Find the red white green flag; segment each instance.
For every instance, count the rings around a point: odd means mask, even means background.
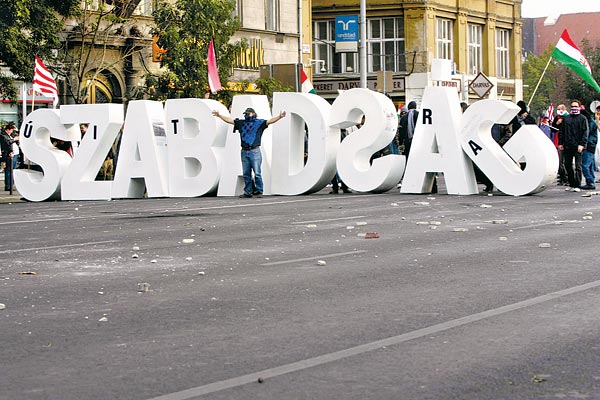
[[[301,71],[301,87],[302,93],[308,93],[317,94],[317,93],[307,75],[303,69]]]
[[[590,65],[589,63],[581,51],[573,41],[569,35],[565,28],[552,54],[553,57],[574,71],[597,91],[600,92],[600,87],[593,77]]]

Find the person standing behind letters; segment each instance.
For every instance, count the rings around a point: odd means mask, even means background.
[[[405,155],[407,159],[409,155],[415,128],[417,123],[418,116],[418,112],[416,109],[416,101],[410,101],[407,107],[408,111],[406,114],[401,117],[399,125],[399,146],[404,145],[403,155]]]
[[[563,151],[565,166],[570,188],[565,189],[576,192],[580,191],[582,168],[582,153],[587,145],[589,130],[589,125],[588,121],[580,112],[581,104],[579,100],[572,100],[570,114],[564,118],[563,122],[560,127],[559,138],[559,150]],[[572,165],[575,164],[575,172]]]
[[[218,111],[213,111],[212,115],[218,117],[225,122],[234,125],[234,131],[240,132],[241,144],[241,157],[244,181],[245,185],[243,194],[238,197],[242,198],[250,198],[254,195],[258,197],[262,197],[263,191],[263,184],[261,170],[262,156],[260,146],[263,133],[266,128],[286,116],[286,112],[284,110],[278,115],[268,120],[258,119],[254,108],[247,108],[244,112],[244,119],[235,118],[235,120],[230,117],[221,115]],[[253,186],[252,173],[254,173],[254,191]]]

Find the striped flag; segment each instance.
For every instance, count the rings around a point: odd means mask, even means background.
[[[215,94],[218,91],[222,89],[218,73],[218,70],[217,66],[213,40],[211,40],[209,44],[208,50],[207,63],[208,77],[208,81],[211,93]]]
[[[553,103],[551,103],[548,108],[546,112],[546,117],[547,117],[550,124],[553,122],[554,107]]]
[[[35,65],[33,83],[33,88],[36,92],[53,97],[54,101],[54,106],[55,108],[58,101],[58,89],[55,81],[50,72],[37,55],[35,61]]]
[[[302,93],[308,93],[317,94],[317,93],[307,75],[303,69],[301,71],[301,87]]]
[[[566,29],[565,28],[552,54],[553,57],[574,71],[597,91],[600,92],[600,87],[593,77],[590,65],[588,61],[583,54],[570,37]]]

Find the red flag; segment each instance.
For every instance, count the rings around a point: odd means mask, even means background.
[[[33,88],[36,92],[53,97],[55,108],[58,101],[58,89],[55,81],[50,72],[47,68],[42,62],[38,56],[36,56],[35,61],[35,65],[33,83]]]
[[[222,89],[218,73],[218,69],[217,66],[213,40],[211,40],[209,44],[208,51],[207,61],[208,79],[210,90],[213,94]]]

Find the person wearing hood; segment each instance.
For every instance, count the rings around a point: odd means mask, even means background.
[[[529,114],[529,110],[527,106],[523,100],[519,100],[516,105],[520,107],[520,110],[517,115],[511,120],[512,131],[513,136],[519,128],[524,125],[537,125],[535,119]]]
[[[401,117],[399,124],[398,145],[404,145],[403,155],[404,155],[408,158],[417,121],[418,117],[418,112],[416,109],[417,105],[415,101],[409,101],[407,108],[408,112]]]
[[[559,139],[561,127],[565,117],[569,114],[564,104],[559,104],[557,107],[556,116],[553,121],[552,124],[553,129],[555,132],[554,142],[558,152],[559,156],[558,183],[558,185],[568,185],[568,180],[567,173],[565,167],[563,151],[559,149]]]
[[[243,119],[237,118],[235,120],[228,116],[221,115],[218,111],[213,111],[212,114],[227,123],[234,125],[234,132],[239,132],[241,140],[241,157],[244,181],[244,193],[238,197],[243,198],[252,198],[253,195],[257,197],[262,197],[263,191],[263,184],[261,171],[262,157],[260,146],[263,133],[268,126],[278,121],[286,116],[286,112],[282,111],[279,115],[267,120],[257,118],[257,114],[253,108],[246,108]],[[254,182],[251,174],[254,173]]]
[[[589,133],[586,147],[582,153],[582,173],[586,183],[581,189],[588,190],[595,190],[596,188],[595,184],[594,159],[598,137],[598,126],[593,115],[587,110],[582,109],[580,113],[587,118],[589,125]]]

